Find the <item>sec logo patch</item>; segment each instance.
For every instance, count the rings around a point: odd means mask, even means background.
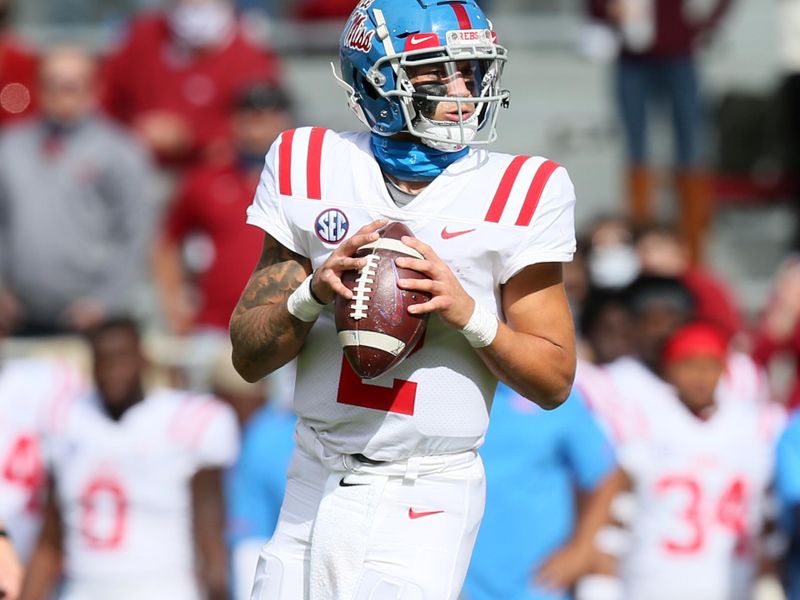
[[[320,214],[316,219],[315,228],[318,238],[325,243],[333,244],[337,244],[344,240],[349,229],[349,221],[345,214],[339,209],[328,209]]]

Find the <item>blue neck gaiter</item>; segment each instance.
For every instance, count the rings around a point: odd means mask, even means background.
[[[407,141],[402,141],[372,134],[371,139],[371,146],[373,153],[383,172],[401,181],[421,181],[432,180],[442,173],[448,166],[464,156],[469,152],[468,146],[456,152],[446,152],[435,149],[423,144]]]

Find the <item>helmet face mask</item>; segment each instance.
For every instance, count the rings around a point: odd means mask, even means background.
[[[467,145],[487,144],[496,139],[496,121],[500,107],[508,106],[509,92],[499,88],[507,50],[497,44],[490,24],[473,0],[437,4],[416,0],[366,0],[359,3],[345,28],[340,45],[342,83],[348,92],[350,106],[364,123],[375,133],[386,136],[407,132],[431,147],[446,151],[456,151]]]

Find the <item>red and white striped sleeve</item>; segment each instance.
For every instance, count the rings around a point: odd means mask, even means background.
[[[322,163],[323,151],[327,130],[315,126],[284,131],[274,143],[267,154],[264,167],[254,200],[247,212],[247,222],[261,228],[290,250],[305,256],[309,255],[304,238],[296,232],[287,216],[287,202],[299,200],[318,201],[323,198]]]
[[[537,157],[516,156],[511,158],[504,171],[486,214],[486,221],[528,229],[526,240],[507,261],[499,283],[504,283],[524,268],[533,264],[545,262],[570,262],[576,246],[574,218],[575,194],[573,185],[565,169],[553,161]]]

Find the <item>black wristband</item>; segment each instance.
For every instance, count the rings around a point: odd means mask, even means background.
[[[0,538],[8,538],[10,537],[9,533],[6,529],[2,528],[0,528]]]
[[[311,281],[309,281],[309,292],[313,300],[319,304],[321,306],[326,306],[326,303],[325,303],[319,299],[315,293],[314,293],[312,285],[313,281],[313,272]]]

